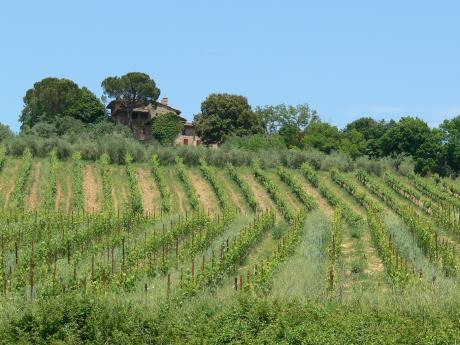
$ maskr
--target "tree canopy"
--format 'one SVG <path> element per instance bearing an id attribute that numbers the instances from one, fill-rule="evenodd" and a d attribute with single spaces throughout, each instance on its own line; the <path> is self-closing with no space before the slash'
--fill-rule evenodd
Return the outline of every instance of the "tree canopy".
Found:
<path id="1" fill-rule="evenodd" d="M 426 142 L 431 134 L 431 129 L 425 122 L 418 118 L 414 118 L 409 116 L 407 117 L 402 117 L 398 123 L 393 127 L 387 130 L 382 136 L 380 142 L 383 155 L 395 155 L 403 153 L 414 155 L 419 147 Z"/>
<path id="2" fill-rule="evenodd" d="M 364 134 L 356 129 L 346 131 L 342 134 L 342 138 L 340 142 L 340 150 L 354 158 L 365 155 L 366 148 L 367 144 Z"/>
<path id="3" fill-rule="evenodd" d="M 292 128 L 296 128 L 296 133 L 300 133 L 306 129 L 310 123 L 317 121 L 319 118 L 316 111 L 311 109 L 307 103 L 295 106 L 282 104 L 273 106 L 256 107 L 255 113 L 262 119 L 266 134 L 273 134 L 278 132 L 283 128 L 289 127 Z"/>
<path id="4" fill-rule="evenodd" d="M 201 113 L 195 116 L 194 121 L 197 133 L 202 139 L 205 144 L 222 143 L 228 136 L 243 136 L 263 132 L 261 119 L 253 112 L 246 98 L 242 96 L 229 94 L 210 94 L 207 98 L 201 105 Z"/>
<path id="5" fill-rule="evenodd" d="M 346 125 L 344 132 L 356 131 L 362 134 L 365 140 L 370 140 L 379 138 L 383 135 L 387 128 L 387 124 L 383 120 L 379 121 L 369 117 L 362 117 Z"/>
<path id="6" fill-rule="evenodd" d="M 23 99 L 24 103 L 24 107 L 19 119 L 21 123 L 21 129 L 32 128 L 37 124 L 42 122 L 47 123 L 55 123 L 60 121 L 64 118 L 68 118 L 75 119 L 84 123 L 93 123 L 107 118 L 105 108 L 101 101 L 90 91 L 86 87 L 81 88 L 73 81 L 66 79 L 53 78 L 49 77 L 35 83 L 33 87 L 27 91 Z"/>
<path id="7" fill-rule="evenodd" d="M 448 165 L 456 171 L 460 171 L 460 115 L 450 120 L 446 120 L 440 125 L 440 129 L 442 137 L 442 142 L 445 143 L 444 148 L 444 153 L 447 166 Z"/>
<path id="8" fill-rule="evenodd" d="M 331 151 L 338 150 L 340 143 L 341 136 L 338 128 L 327 123 L 326 122 L 316 121 L 309 126 L 305 131 L 303 139 L 303 144 L 308 147 L 312 147 L 327 153 L 330 153 Z"/>
<path id="9" fill-rule="evenodd" d="M 194 121 L 197 134 L 205 144 L 226 143 L 226 147 L 255 151 L 260 150 L 290 148 L 298 149 L 313 148 L 328 153 L 335 151 L 344 153 L 353 158 L 364 156 L 371 158 L 411 156 L 415 165 L 415 170 L 423 174 L 436 173 L 447 175 L 460 173 L 460 116 L 444 121 L 438 128 L 432 128 L 424 121 L 416 117 L 406 116 L 397 121 L 376 120 L 370 117 L 361 117 L 349 123 L 341 130 L 326 122 L 321 121 L 316 111 L 307 104 L 291 105 L 282 104 L 256 107 L 254 111 L 244 96 L 224 93 L 212 93 L 201 103 L 201 112 L 195 116 Z M 161 93 L 155 82 L 146 73 L 133 72 L 120 76 L 112 76 L 102 80 L 103 96 L 119 103 L 128 116 L 129 127 L 110 121 L 103 103 L 89 90 L 70 80 L 50 77 L 36 82 L 23 98 L 24 106 L 20 116 L 21 132 L 17 137 L 8 127 L 0 124 L 0 142 L 18 142 L 22 139 L 31 141 L 35 137 L 64 140 L 71 142 L 82 140 L 94 141 L 102 137 L 132 138 L 132 115 L 134 108 L 155 103 Z M 153 123 L 152 134 L 162 145 L 171 145 L 184 127 L 180 119 L 174 112 L 158 116 Z"/>
<path id="10" fill-rule="evenodd" d="M 156 87 L 155 81 L 147 74 L 139 72 L 130 72 L 120 77 L 116 76 L 104 79 L 101 85 L 104 91 L 104 95 L 111 99 L 118 101 L 126 110 L 128 118 L 129 127 L 132 128 L 132 115 L 133 109 L 141 104 L 143 105 L 154 102 L 157 100 L 160 94 L 160 89 Z"/>
<path id="11" fill-rule="evenodd" d="M 176 114 L 171 112 L 158 115 L 154 120 L 152 126 L 152 133 L 155 138 L 163 145 L 172 145 L 177 136 L 180 134 L 184 127 L 183 123 L 181 121 L 180 117 Z"/>
<path id="12" fill-rule="evenodd" d="M 1 123 L 0 124 L 0 142 L 1 142 L 8 139 L 12 138 L 14 135 L 9 126 L 5 125 Z"/>

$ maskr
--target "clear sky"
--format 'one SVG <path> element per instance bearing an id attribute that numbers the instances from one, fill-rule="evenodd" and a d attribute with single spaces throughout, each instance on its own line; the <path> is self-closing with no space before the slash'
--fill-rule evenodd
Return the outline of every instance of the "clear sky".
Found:
<path id="1" fill-rule="evenodd" d="M 384 118 L 417 115 L 433 126 L 460 113 L 460 1 L 353 1 L 273 1 L 269 0 L 195 1 L 88 0 L 70 1 L 2 0 L 0 7 L 0 103 L 0 121 L 15 130 L 19 129 L 18 116 L 23 106 L 22 97 L 34 82 L 49 76 L 69 78 L 101 95 L 100 83 L 105 77 L 133 71 L 145 72 L 155 79 L 164 96 L 168 96 L 171 105 L 182 110 L 185 117 L 190 119 L 199 111 L 201 102 L 212 92 L 227 92 L 245 95 L 252 106 L 283 103 L 290 104 L 308 103 L 319 112 L 320 117 L 340 127 L 361 116 Z"/>

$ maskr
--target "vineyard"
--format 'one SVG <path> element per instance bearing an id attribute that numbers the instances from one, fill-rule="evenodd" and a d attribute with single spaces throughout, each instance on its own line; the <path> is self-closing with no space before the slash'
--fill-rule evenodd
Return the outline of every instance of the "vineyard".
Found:
<path id="1" fill-rule="evenodd" d="M 33 342 L 52 330 L 38 328 L 39 321 L 48 320 L 51 326 L 67 317 L 76 319 L 68 332 L 85 332 L 95 338 L 124 343 L 123 329 L 148 343 L 186 342 L 199 335 L 213 339 L 214 343 L 249 342 L 244 337 L 252 334 L 262 339 L 291 339 L 287 343 L 297 343 L 310 338 L 306 343 L 330 343 L 314 337 L 318 318 L 333 331 L 329 338 L 339 343 L 366 330 L 367 335 L 361 335 L 362 342 L 397 343 L 407 336 L 415 343 L 448 343 L 460 338 L 458 320 L 460 303 L 460 185 L 456 181 L 400 174 L 394 171 L 378 176 L 365 172 L 317 171 L 307 162 L 295 169 L 285 167 L 265 168 L 256 162 L 250 167 L 239 167 L 229 164 L 222 168 L 211 166 L 204 159 L 196 166 L 187 166 L 178 156 L 173 164 L 163 165 L 155 154 L 148 163 L 136 163 L 128 154 L 121 165 L 113 164 L 105 153 L 96 163 L 85 162 L 77 152 L 70 160 L 60 160 L 55 150 L 45 159 L 34 158 L 28 150 L 21 159 L 8 157 L 0 150 L 1 323 L 12 327 L 5 339 L 21 339 Z M 157 325 L 139 321 L 120 322 L 133 316 L 129 310 L 157 316 Z M 113 329 L 106 335 L 87 324 L 110 328 L 107 324 L 114 321 L 116 315 L 120 334 Z M 247 319 L 247 333 L 239 334 L 231 326 Z M 87 310 L 99 302 L 100 319 Z M 64 306 L 75 302 L 86 308 L 78 311 Z M 266 330 L 267 324 L 276 324 L 277 329 Z M 127 311 L 113 313 L 117 305 Z M 185 313 L 190 320 L 186 322 L 178 316 Z M 206 322 L 206 317 L 214 320 L 214 327 Z M 387 326 L 381 335 L 378 324 Z M 282 320 L 290 325 L 282 330 Z M 25 315 L 13 310 L 25 309 Z M 442 318 L 442 325 L 433 321 Z"/>

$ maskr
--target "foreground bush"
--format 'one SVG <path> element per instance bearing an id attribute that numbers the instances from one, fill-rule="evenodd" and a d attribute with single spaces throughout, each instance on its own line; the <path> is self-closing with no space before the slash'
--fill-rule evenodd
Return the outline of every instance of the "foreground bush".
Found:
<path id="1" fill-rule="evenodd" d="M 18 343 L 121 344 L 168 344 L 172 343 L 193 344 L 205 343 L 212 344 L 351 344 L 441 344 L 454 343 L 460 341 L 459 314 L 439 314 L 427 312 L 400 313 L 389 308 L 380 310 L 354 306 L 303 304 L 293 301 L 272 300 L 243 296 L 223 304 L 206 298 L 179 306 L 172 302 L 160 306 L 142 305 L 108 298 L 96 299 L 79 295 L 70 295 L 57 299 L 27 304 L 14 311 L 3 312 L 0 327 L 0 344 Z"/>

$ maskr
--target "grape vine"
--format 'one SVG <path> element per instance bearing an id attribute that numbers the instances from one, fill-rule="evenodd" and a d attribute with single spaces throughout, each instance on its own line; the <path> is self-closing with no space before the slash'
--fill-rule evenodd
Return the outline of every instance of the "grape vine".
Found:
<path id="1" fill-rule="evenodd" d="M 162 210 L 165 212 L 169 212 L 171 209 L 170 194 L 166 184 L 165 178 L 162 173 L 160 169 L 160 163 L 156 154 L 153 154 L 151 158 L 150 163 L 151 171 L 160 192 L 162 199 Z"/>
<path id="2" fill-rule="evenodd" d="M 135 213 L 143 213 L 143 207 L 142 200 L 139 187 L 138 179 L 136 171 L 132 164 L 133 159 L 131 155 L 127 153 L 125 157 L 125 163 L 128 180 L 130 191 L 130 202 L 131 210 Z"/>
<path id="3" fill-rule="evenodd" d="M 176 166 L 179 178 L 182 182 L 193 209 L 196 210 L 200 208 L 200 202 L 197 196 L 195 187 L 193 185 L 188 175 L 183 162 L 182 158 L 181 158 L 177 156 L 176 159 Z"/>
<path id="4" fill-rule="evenodd" d="M 254 212 L 256 212 L 259 208 L 259 204 L 254 194 L 249 185 L 239 174 L 235 168 L 231 163 L 230 163 L 226 165 L 226 170 L 228 174 L 232 179 L 239 187 L 242 192 L 245 199 L 247 203 Z"/>

